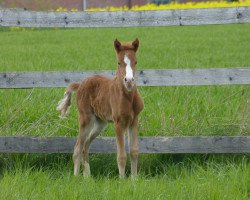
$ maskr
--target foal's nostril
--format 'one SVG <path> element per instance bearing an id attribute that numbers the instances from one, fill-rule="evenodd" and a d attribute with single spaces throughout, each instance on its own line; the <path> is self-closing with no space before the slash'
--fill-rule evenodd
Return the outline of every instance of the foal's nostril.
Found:
<path id="1" fill-rule="evenodd" d="M 128 78 L 124 77 L 124 81 L 127 82 L 134 82 L 135 81 L 134 77 L 130 78 Z"/>

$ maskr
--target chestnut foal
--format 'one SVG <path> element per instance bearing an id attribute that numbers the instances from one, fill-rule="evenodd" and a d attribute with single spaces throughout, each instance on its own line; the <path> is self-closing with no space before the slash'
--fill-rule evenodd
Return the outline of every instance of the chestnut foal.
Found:
<path id="1" fill-rule="evenodd" d="M 125 133 L 128 133 L 131 163 L 131 171 L 132 177 L 137 175 L 138 147 L 138 116 L 143 108 L 143 101 L 137 90 L 135 81 L 136 55 L 139 45 L 139 40 L 137 39 L 130 43 L 122 44 L 116 39 L 114 42 L 118 63 L 116 76 L 112 79 L 97 75 L 88 78 L 80 83 L 73 83 L 68 86 L 63 98 L 59 103 L 57 108 L 63 118 L 68 113 L 71 102 L 71 94 L 73 91 L 77 91 L 76 99 L 79 113 L 79 120 L 80 130 L 74 149 L 73 159 L 74 161 L 74 175 L 78 175 L 81 162 L 84 168 L 83 171 L 84 176 L 90 176 L 89 155 L 89 147 L 91 142 L 97 137 L 107 124 L 109 122 L 113 122 L 115 127 L 117 150 L 117 159 L 120 177 L 124 177 L 126 161 L 127 157 L 125 147 Z"/>

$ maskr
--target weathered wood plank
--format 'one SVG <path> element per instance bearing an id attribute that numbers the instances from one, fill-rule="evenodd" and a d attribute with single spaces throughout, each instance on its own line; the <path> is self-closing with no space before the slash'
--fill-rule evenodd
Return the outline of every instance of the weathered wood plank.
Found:
<path id="1" fill-rule="evenodd" d="M 231 136 L 233 137 L 221 136 L 210 137 L 202 136 L 193 137 L 143 137 L 139 138 L 139 143 L 140 153 L 157 153 L 155 154 L 164 153 L 193 153 L 197 154 L 202 153 L 250 153 L 250 136 Z M 0 139 L 0 153 L 72 153 L 74 145 L 76 138 L 70 137 L 36 137 L 20 136 L 8 137 L 10 136 L 3 137 L 3 135 Z M 101 137 L 94 140 L 94 141 L 90 148 L 90 153 L 115 153 L 116 149 L 115 138 L 105 137 Z"/>
<path id="2" fill-rule="evenodd" d="M 169 86 L 192 85 L 215 85 L 246 84 L 250 84 L 250 68 L 211 68 L 209 69 L 185 69 L 163 70 L 141 70 L 137 71 L 137 85 L 142 86 Z M 79 81 L 83 80 L 88 77 L 95 74 L 102 74 L 110 77 L 114 76 L 115 72 L 113 71 L 68 71 L 64 72 L 6 72 L 0 73 L 0 88 L 44 88 L 59 87 L 63 87 L 67 86 L 70 82 Z"/>
<path id="3" fill-rule="evenodd" d="M 11 9 L 0 9 L 0 26 L 11 26 L 34 27 L 123 27 L 146 26 L 165 26 L 188 25 L 217 24 L 244 23 L 250 22 L 250 15 L 249 17 L 250 7 L 241 7 L 235 8 L 221 8 L 199 9 L 175 10 L 142 11 L 129 11 L 107 12 L 40 12 Z"/>
<path id="4" fill-rule="evenodd" d="M 250 18 L 250 7 L 240 7 L 238 8 L 237 9 L 237 19 L 238 23 L 248 23 Z"/>
<path id="5" fill-rule="evenodd" d="M 224 9 L 217 8 L 211 9 L 207 8 L 209 9 L 196 9 L 192 10 L 192 15 L 189 10 L 180 10 L 180 21 L 181 25 L 197 25 L 204 24 L 202 25 L 211 24 L 232 24 L 239 23 L 238 19 L 237 18 L 237 12 L 238 12 L 237 8 L 222 8 Z"/>
<path id="6" fill-rule="evenodd" d="M 194 136 L 190 137 L 170 137 L 140 138 L 140 152 L 143 153 L 192 153 L 196 154 L 203 153 L 250 153 L 250 136 L 236 136 L 232 137 L 224 136 L 216 136 L 212 137 L 204 136 Z"/>
<path id="7" fill-rule="evenodd" d="M 144 11 L 136 12 L 131 11 L 127 12 L 120 11 L 116 12 L 39 12 L 16 10 L 9 9 L 7 10 L 2 10 L 2 16 L 0 25 L 5 26 L 12 26 L 35 27 L 119 27 L 142 26 L 177 25 L 179 24 L 179 20 L 177 15 L 175 11 L 171 11 L 163 12 L 159 11 L 147 12 Z"/>

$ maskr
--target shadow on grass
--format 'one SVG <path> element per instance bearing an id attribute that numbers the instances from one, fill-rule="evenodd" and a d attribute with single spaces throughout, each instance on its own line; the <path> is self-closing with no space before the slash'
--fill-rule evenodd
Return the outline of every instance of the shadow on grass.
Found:
<path id="1" fill-rule="evenodd" d="M 150 178 L 158 176 L 166 175 L 170 178 L 176 179 L 182 174 L 183 170 L 188 174 L 192 174 L 196 169 L 201 168 L 205 170 L 209 167 L 215 168 L 223 166 L 241 165 L 243 163 L 249 163 L 250 155 L 231 155 L 227 154 L 217 155 L 207 155 L 203 154 L 199 155 L 189 154 L 181 154 L 169 155 L 165 154 L 155 155 L 140 155 L 139 160 L 139 165 L 138 170 L 140 175 Z M 0 154 L 0 178 L 7 172 L 11 172 L 15 173 L 15 171 L 20 170 L 24 171 L 28 169 L 32 171 L 36 171 L 38 170 L 50 172 L 54 177 L 59 177 L 66 173 L 71 172 L 73 173 L 73 163 L 71 154 L 4 154 Z M 92 177 L 97 178 L 103 177 L 112 178 L 118 178 L 118 170 L 116 160 L 116 154 L 94 154 L 90 156 L 90 164 Z M 126 169 L 126 175 L 130 176 L 130 163 L 128 158 Z"/>

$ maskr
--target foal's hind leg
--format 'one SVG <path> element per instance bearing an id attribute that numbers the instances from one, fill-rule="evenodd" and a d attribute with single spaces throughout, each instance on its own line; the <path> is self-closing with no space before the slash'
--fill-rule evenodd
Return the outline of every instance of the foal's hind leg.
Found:
<path id="1" fill-rule="evenodd" d="M 89 148 L 92 141 L 100 134 L 102 130 L 106 127 L 107 123 L 103 121 L 98 118 L 95 118 L 94 124 L 92 129 L 85 141 L 84 146 L 84 155 L 83 160 L 84 170 L 83 172 L 84 176 L 90 176 L 89 158 Z"/>
<path id="2" fill-rule="evenodd" d="M 74 174 L 75 176 L 79 174 L 80 166 L 80 165 L 83 161 L 84 155 L 83 157 L 84 152 L 83 151 L 85 142 L 90 132 L 93 127 L 93 119 L 92 115 L 85 115 L 81 113 L 80 116 L 79 120 L 80 126 L 79 130 L 80 129 L 79 133 L 74 149 L 73 159 L 74 163 Z"/>

